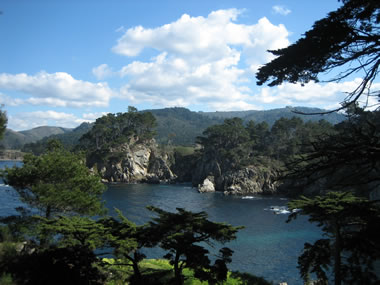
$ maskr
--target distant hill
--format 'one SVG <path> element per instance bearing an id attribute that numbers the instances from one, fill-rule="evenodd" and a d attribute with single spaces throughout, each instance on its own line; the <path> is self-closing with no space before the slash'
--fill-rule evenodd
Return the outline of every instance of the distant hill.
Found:
<path id="1" fill-rule="evenodd" d="M 242 118 L 245 122 L 252 121 L 259 122 L 266 121 L 271 127 L 274 123 L 274 122 L 282 117 L 286 118 L 299 117 L 305 121 L 318 121 L 323 119 L 333 124 L 336 124 L 344 120 L 345 120 L 345 116 L 341 114 L 337 113 L 333 113 L 322 115 L 304 115 L 295 113 L 294 111 L 297 111 L 310 114 L 313 113 L 325 112 L 326 110 L 321 109 L 317 108 L 301 107 L 284 107 L 286 108 L 281 108 L 269 110 L 251 110 L 247 111 L 213 112 L 198 112 L 201 114 L 209 118 L 213 118 L 224 119 L 228 118 L 237 117 Z"/>
<path id="2" fill-rule="evenodd" d="M 261 111 L 254 110 L 246 111 L 216 112 L 194 112 L 184 108 L 177 107 L 171 108 L 144 110 L 143 112 L 151 112 L 157 120 L 156 139 L 159 144 L 188 145 L 192 145 L 195 141 L 196 137 L 201 135 L 206 128 L 212 125 L 222 123 L 226 118 L 241 117 L 246 123 L 251 120 L 257 122 L 266 121 L 271 127 L 274 122 L 282 117 L 289 118 L 296 116 L 301 118 L 306 121 L 317 121 L 323 119 L 333 124 L 337 124 L 345 119 L 344 115 L 335 113 L 324 115 L 302 115 L 294 113 L 294 109 L 306 113 L 321 112 L 325 110 L 315 108 L 299 107 L 294 108 L 290 107 Z M 7 149 L 20 149 L 24 147 L 24 150 L 41 149 L 48 139 L 55 138 L 61 140 L 64 145 L 69 148 L 75 146 L 78 142 L 80 137 L 92 127 L 92 124 L 84 123 L 74 129 L 69 129 L 57 127 L 41 127 L 26 131 L 18 132 L 7 130 L 3 139 L 0 143 Z M 38 141 L 39 143 L 35 145 L 30 144 Z"/>
<path id="3" fill-rule="evenodd" d="M 25 144 L 21 149 L 25 152 L 32 152 L 36 154 L 43 153 L 47 144 L 48 140 L 53 139 L 58 139 L 67 149 L 71 149 L 79 143 L 79 139 L 92 128 L 92 124 L 88 123 L 83 123 L 75 129 L 69 129 L 66 133 L 53 134 L 49 136 L 46 136 L 37 142 Z"/>
<path id="4" fill-rule="evenodd" d="M 160 144 L 164 144 L 171 143 L 175 145 L 190 145 L 194 143 L 196 137 L 201 135 L 204 130 L 209 126 L 223 122 L 223 120 L 219 118 L 206 117 L 199 113 L 191 111 L 185 108 L 176 107 L 174 108 L 170 108 L 150 110 L 144 110 L 151 112 L 155 117 L 157 121 L 157 125 L 156 132 L 157 132 L 156 141 Z"/>
<path id="5" fill-rule="evenodd" d="M 44 126 L 39 127 L 29 130 L 17 132 L 10 129 L 6 129 L 4 137 L 0 142 L 0 146 L 6 149 L 21 149 L 23 145 L 30 143 L 36 142 L 44 138 L 52 135 L 63 134 L 71 131 L 73 129 L 58 127 Z"/>

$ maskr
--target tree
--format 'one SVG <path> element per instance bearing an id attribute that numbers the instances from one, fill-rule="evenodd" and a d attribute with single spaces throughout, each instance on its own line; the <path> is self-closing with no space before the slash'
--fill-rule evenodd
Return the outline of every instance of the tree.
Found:
<path id="1" fill-rule="evenodd" d="M 307 215 L 310 222 L 315 222 L 323 231 L 327 238 L 321 239 L 312 244 L 306 243 L 302 254 L 298 260 L 301 275 L 305 282 L 308 282 L 310 272 L 315 273 L 320 280 L 328 283 L 327 273 L 332 266 L 333 268 L 335 285 L 339 285 L 343 282 L 347 282 L 347 284 L 374 284 L 377 279 L 372 266 L 374 261 L 380 258 L 380 249 L 378 242 L 380 235 L 378 231 L 378 226 L 380 223 L 380 209 L 378 204 L 374 201 L 356 197 L 351 192 L 330 192 L 325 196 L 317 196 L 314 198 L 308 198 L 303 196 L 299 199 L 289 202 L 288 206 L 293 212 L 289 217 L 288 222 L 294 219 L 299 215 Z"/>
<path id="2" fill-rule="evenodd" d="M 207 280 L 211 285 L 217 281 L 225 280 L 227 276 L 226 263 L 230 262 L 232 253 L 231 249 L 225 248 L 220 249 L 220 257 L 216 260 L 214 265 L 211 265 L 208 257 L 209 251 L 202 245 L 205 243 L 212 246 L 214 240 L 221 244 L 236 239 L 236 232 L 243 227 L 234 227 L 228 224 L 212 222 L 207 219 L 207 213 L 203 212 L 195 213 L 177 207 L 177 213 L 172 213 L 149 205 L 148 209 L 157 214 L 158 218 L 153 218 L 153 222 L 149 222 L 150 231 L 155 234 L 151 237 L 153 242 L 157 242 L 161 248 L 170 251 L 163 257 L 169 259 L 174 268 L 175 280 L 176 284 L 183 284 L 184 281 L 182 273 L 183 268 L 190 268 L 194 270 L 196 276 L 202 280 Z"/>
<path id="3" fill-rule="evenodd" d="M 278 57 L 261 67 L 256 76 L 259 86 L 269 81 L 269 86 L 279 85 L 284 82 L 294 83 L 299 82 L 303 84 L 312 81 L 318 81 L 320 73 L 327 73 L 333 70 L 344 70 L 329 81 L 339 81 L 353 74 L 358 73 L 363 76 L 361 83 L 352 91 L 347 96 L 340 109 L 355 103 L 361 95 L 374 96 L 380 96 L 380 91 L 371 89 L 373 83 L 379 73 L 380 57 L 380 3 L 376 0 L 342 0 L 343 4 L 339 9 L 330 13 L 324 18 L 314 23 L 312 29 L 306 32 L 304 36 L 295 43 L 286 48 L 269 51 Z"/>
<path id="4" fill-rule="evenodd" d="M 2 139 L 4 135 L 6 128 L 7 123 L 8 121 L 7 116 L 5 111 L 1 110 L 1 107 L 0 110 L 0 139 Z"/>
<path id="5" fill-rule="evenodd" d="M 204 136 L 197 138 L 197 142 L 203 145 L 203 152 L 208 153 L 218 161 L 222 168 L 222 171 L 232 168 L 239 168 L 242 163 L 242 159 L 246 157 L 247 149 L 246 145 L 249 141 L 249 134 L 243 124 L 243 119 L 235 117 L 237 118 L 226 119 L 223 124 L 215 125 L 208 127 L 203 133 Z"/>
<path id="6" fill-rule="evenodd" d="M 336 190 L 354 189 L 358 194 L 368 197 L 370 192 L 375 189 L 380 185 L 379 172 L 380 174 L 380 111 L 372 112 L 367 112 L 360 110 L 355 113 L 352 113 L 347 120 L 335 126 L 335 130 L 328 135 L 323 135 L 315 138 L 310 142 L 310 146 L 302 151 L 299 155 L 288 164 L 288 171 L 285 176 L 288 180 L 295 180 L 302 187 L 312 184 L 317 181 L 322 181 L 325 188 Z"/>
<path id="7" fill-rule="evenodd" d="M 100 199 L 105 189 L 104 185 L 100 182 L 100 178 L 94 174 L 86 167 L 83 159 L 78 155 L 69 152 L 53 144 L 50 150 L 41 156 L 36 156 L 29 154 L 24 157 L 24 161 L 21 167 L 6 168 L 3 172 L 3 178 L 5 183 L 13 187 L 19 195 L 20 200 L 32 209 L 34 214 L 37 209 L 42 217 L 49 219 L 56 217 L 58 215 L 71 215 L 75 214 L 92 216 L 101 214 L 105 212 L 104 206 Z M 22 213 L 26 214 L 29 210 L 24 207 L 17 209 Z M 46 242 L 47 236 L 42 235 L 41 243 Z"/>
<path id="8" fill-rule="evenodd" d="M 117 210 L 119 220 L 111 217 L 101 220 L 100 223 L 106 228 L 106 232 L 109 237 L 108 240 L 110 247 L 114 248 L 113 253 L 116 258 L 114 265 L 121 265 L 132 266 L 134 273 L 130 281 L 134 284 L 144 284 L 142 275 L 139 268 L 139 264 L 146 256 L 140 251 L 144 247 L 152 247 L 158 244 L 154 237 L 156 233 L 151 231 L 151 229 L 146 225 L 139 226 L 129 220 L 123 215 L 121 211 Z"/>
<path id="9" fill-rule="evenodd" d="M 149 112 L 137 112 L 136 108 L 129 106 L 128 108 L 128 112 L 114 114 L 110 113 L 97 119 L 92 129 L 81 137 L 80 140 L 82 147 L 90 151 L 95 151 L 106 150 L 111 146 L 127 142 L 131 137 L 135 137 L 137 140 L 144 141 L 152 139 L 155 134 L 153 130 L 156 126 L 156 121 L 154 116 Z"/>

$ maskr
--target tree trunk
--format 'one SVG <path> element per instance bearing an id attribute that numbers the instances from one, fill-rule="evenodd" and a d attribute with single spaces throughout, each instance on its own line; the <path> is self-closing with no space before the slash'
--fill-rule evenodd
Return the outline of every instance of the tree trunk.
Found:
<path id="1" fill-rule="evenodd" d="M 341 285 L 342 280 L 341 279 L 341 238 L 340 227 L 337 222 L 335 225 L 335 243 L 334 262 L 334 278 L 335 276 L 334 284 L 337 285 Z"/>
<path id="2" fill-rule="evenodd" d="M 41 232 L 40 246 L 45 248 L 46 247 L 48 246 L 48 232 L 45 230 Z M 51 215 L 51 206 L 48 205 L 46 208 L 45 215 L 45 217 L 47 220 L 50 219 Z"/>
<path id="3" fill-rule="evenodd" d="M 137 253 L 135 250 L 134 255 L 134 260 L 133 258 L 132 262 L 134 273 L 135 279 L 137 282 L 137 284 L 142 284 L 142 276 L 140 271 L 139 268 L 137 260 L 138 260 Z"/>
<path id="4" fill-rule="evenodd" d="M 178 285 L 182 285 L 183 283 L 182 275 L 181 273 L 181 269 L 179 267 L 179 263 L 180 253 L 179 255 L 177 251 L 174 262 L 174 264 L 175 283 Z"/>

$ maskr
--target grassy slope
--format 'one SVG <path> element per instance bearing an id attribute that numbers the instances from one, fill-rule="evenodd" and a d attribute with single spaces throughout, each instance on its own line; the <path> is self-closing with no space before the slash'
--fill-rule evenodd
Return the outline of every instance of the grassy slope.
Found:
<path id="1" fill-rule="evenodd" d="M 167 260 L 157 259 L 144 259 L 140 264 L 140 269 L 143 275 L 146 279 L 147 284 L 170 284 L 169 280 L 173 278 L 173 274 L 172 267 Z M 227 285 L 238 285 L 242 284 L 257 285 L 268 285 L 273 284 L 260 277 L 258 277 L 245 273 L 233 272 L 229 272 L 227 281 L 222 284 Z M 119 279 L 111 281 L 106 284 L 111 285 L 127 284 L 121 280 L 127 280 L 131 276 L 133 272 L 130 266 L 116 266 L 112 265 L 111 269 Z M 194 278 L 192 271 L 185 268 L 183 272 L 186 278 L 185 285 L 207 285 L 207 282 L 202 282 Z M 114 259 L 104 259 L 107 263 L 112 264 L 114 263 Z"/>

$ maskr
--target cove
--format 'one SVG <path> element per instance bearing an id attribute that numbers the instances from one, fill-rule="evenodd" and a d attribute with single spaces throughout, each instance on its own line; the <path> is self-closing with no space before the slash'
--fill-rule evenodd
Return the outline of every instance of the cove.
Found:
<path id="1" fill-rule="evenodd" d="M 305 242 L 311 243 L 323 236 L 318 227 L 308 222 L 306 217 L 300 217 L 290 223 L 286 223 L 287 214 L 275 214 L 270 208 L 285 206 L 288 202 L 287 198 L 271 197 L 254 197 L 226 196 L 221 193 L 198 193 L 197 190 L 186 184 L 170 185 L 124 184 L 108 185 L 108 189 L 103 196 L 105 203 L 110 215 L 116 215 L 115 208 L 122 210 L 123 214 L 135 223 L 142 224 L 148 221 L 153 215 L 145 207 L 151 205 L 173 212 L 177 207 L 196 212 L 203 211 L 207 212 L 210 220 L 229 223 L 235 226 L 242 225 L 246 228 L 238 232 L 238 239 L 225 245 L 233 250 L 232 262 L 229 266 L 230 269 L 261 276 L 275 284 L 284 280 L 293 285 L 299 285 L 303 284 L 297 268 L 297 259 L 301 252 Z M 0 216 L 6 216 L 18 213 L 14 209 L 21 205 L 16 192 L 10 187 L 0 182 Z M 162 258 L 163 252 L 159 249 L 150 249 L 145 252 L 149 258 Z M 21 166 L 20 162 L 1 161 L 0 168 L 10 167 L 14 165 Z"/>
<path id="2" fill-rule="evenodd" d="M 276 214 L 271 208 L 285 206 L 288 202 L 287 198 L 271 197 L 254 197 L 226 196 L 221 193 L 198 193 L 197 190 L 186 184 L 172 185 L 126 184 L 109 185 L 104 195 L 104 199 L 110 215 L 116 215 L 115 208 L 120 209 L 126 217 L 138 224 L 142 224 L 148 221 L 154 215 L 147 210 L 145 206 L 152 205 L 168 211 L 173 211 L 177 208 L 183 208 L 187 210 L 196 212 L 203 211 L 207 212 L 210 220 L 229 223 L 235 226 L 241 225 L 246 227 L 239 232 L 237 240 L 224 245 L 234 250 L 232 262 L 229 266 L 230 269 L 261 276 L 275 284 L 279 282 L 285 281 L 289 284 L 302 284 L 297 267 L 297 259 L 301 252 L 305 242 L 313 242 L 322 236 L 321 231 L 314 225 L 309 223 L 306 217 L 300 217 L 290 223 L 285 223 L 289 214 Z M 160 249 L 150 249 L 146 251 L 148 258 L 161 258 L 163 253 Z"/>

